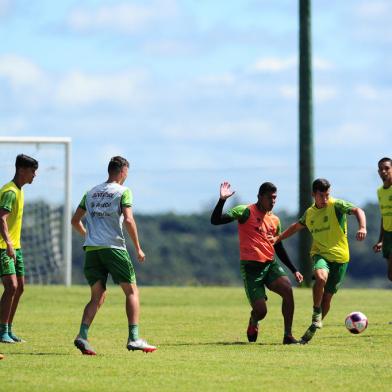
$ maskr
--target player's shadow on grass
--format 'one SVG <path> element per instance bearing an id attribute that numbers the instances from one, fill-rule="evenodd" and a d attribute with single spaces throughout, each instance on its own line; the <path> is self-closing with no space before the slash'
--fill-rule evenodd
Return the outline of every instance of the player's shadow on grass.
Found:
<path id="1" fill-rule="evenodd" d="M 9 355 L 23 355 L 40 356 L 67 356 L 71 355 L 69 353 L 51 352 L 11 352 L 13 353 L 9 353 Z"/>

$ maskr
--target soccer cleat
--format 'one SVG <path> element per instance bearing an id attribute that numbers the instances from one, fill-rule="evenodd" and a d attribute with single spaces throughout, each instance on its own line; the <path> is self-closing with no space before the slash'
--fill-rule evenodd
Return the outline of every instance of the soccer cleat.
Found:
<path id="1" fill-rule="evenodd" d="M 316 313 L 314 312 L 312 316 L 312 325 L 314 325 L 317 329 L 321 329 L 323 325 L 322 322 L 322 314 L 320 313 Z"/>
<path id="2" fill-rule="evenodd" d="M 11 332 L 8 332 L 9 337 L 15 342 L 18 343 L 24 343 L 27 342 L 23 339 L 19 337 Z"/>
<path id="3" fill-rule="evenodd" d="M 251 323 L 251 319 L 250 318 L 247 330 L 247 337 L 249 342 L 255 342 L 257 341 L 258 333 L 258 325 L 256 325 L 256 326 Z"/>
<path id="4" fill-rule="evenodd" d="M 314 336 L 317 329 L 317 328 L 315 325 L 311 324 L 302 337 L 300 341 L 301 344 L 307 344 L 313 337 Z"/>
<path id="5" fill-rule="evenodd" d="M 0 360 L 4 359 L 6 357 L 2 354 L 0 354 Z"/>
<path id="6" fill-rule="evenodd" d="M 142 351 L 146 353 L 153 352 L 157 350 L 157 347 L 150 345 L 144 340 L 142 339 L 138 339 L 134 341 L 130 340 L 129 339 L 126 348 L 130 351 Z"/>
<path id="7" fill-rule="evenodd" d="M 283 343 L 284 345 L 295 344 L 299 344 L 300 342 L 291 335 L 285 335 L 283 339 Z"/>
<path id="8" fill-rule="evenodd" d="M 16 342 L 7 334 L 9 333 L 4 333 L 0 335 L 0 343 L 14 344 Z"/>
<path id="9" fill-rule="evenodd" d="M 95 350 L 91 347 L 88 341 L 89 340 L 83 339 L 79 337 L 80 338 L 75 339 L 74 344 L 82 353 L 84 355 L 96 355 L 96 354 Z"/>

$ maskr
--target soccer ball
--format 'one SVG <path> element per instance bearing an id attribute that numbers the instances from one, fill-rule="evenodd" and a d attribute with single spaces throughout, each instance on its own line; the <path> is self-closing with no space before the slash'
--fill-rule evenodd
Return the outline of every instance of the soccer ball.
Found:
<path id="1" fill-rule="evenodd" d="M 362 313 L 357 311 L 351 313 L 346 317 L 345 321 L 345 325 L 346 327 L 351 333 L 356 334 L 362 333 L 367 327 L 368 325 L 368 320 L 366 316 Z"/>

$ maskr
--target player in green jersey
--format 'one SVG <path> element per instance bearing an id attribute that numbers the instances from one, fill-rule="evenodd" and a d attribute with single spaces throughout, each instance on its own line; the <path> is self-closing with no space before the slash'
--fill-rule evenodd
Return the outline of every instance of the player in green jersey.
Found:
<path id="1" fill-rule="evenodd" d="M 5 343 L 14 343 L 24 341 L 13 333 L 12 326 L 13 320 L 23 291 L 25 282 L 24 277 L 24 263 L 21 248 L 21 234 L 24 200 L 24 196 L 22 188 L 25 184 L 31 184 L 36 176 L 36 171 L 38 168 L 38 163 L 34 158 L 21 154 L 16 157 L 16 171 L 13 180 L 3 186 L 0 190 L 0 274 L 4 287 L 4 291 L 0 301 L 0 342 Z"/>
<path id="2" fill-rule="evenodd" d="M 381 215 L 381 221 L 379 239 L 377 243 L 372 247 L 375 252 L 382 252 L 382 253 L 388 264 L 388 279 L 392 282 L 392 159 L 385 157 L 378 162 L 378 172 L 383 184 L 377 191 L 377 193 Z"/>
<path id="3" fill-rule="evenodd" d="M 348 202 L 330 197 L 330 183 L 324 179 L 316 179 L 312 186 L 312 195 L 314 199 L 314 204 L 306 210 L 302 217 L 276 238 L 276 242 L 286 239 L 302 229 L 307 228 L 313 237 L 313 241 L 310 254 L 314 263 L 313 267 L 315 280 L 313 288 L 313 306 L 312 323 L 301 339 L 301 343 L 305 344 L 312 339 L 317 329 L 322 328 L 322 320 L 329 312 L 332 298 L 343 281 L 349 260 L 349 251 L 347 237 L 347 220 L 346 215 L 354 215 L 358 221 L 359 227 L 355 238 L 360 241 L 364 240 L 366 236 L 366 218 L 363 210 Z"/>

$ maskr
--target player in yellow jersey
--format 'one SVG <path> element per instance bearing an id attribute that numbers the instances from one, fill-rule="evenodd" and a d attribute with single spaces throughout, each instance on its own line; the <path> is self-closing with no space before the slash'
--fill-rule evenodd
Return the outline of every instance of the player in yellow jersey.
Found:
<path id="1" fill-rule="evenodd" d="M 314 204 L 308 208 L 300 219 L 276 238 L 276 242 L 286 239 L 302 229 L 307 228 L 313 237 L 313 241 L 310 253 L 314 263 L 313 267 L 315 280 L 313 288 L 313 308 L 312 323 L 301 339 L 301 343 L 305 344 L 312 339 L 317 329 L 322 328 L 322 320 L 328 313 L 333 295 L 337 292 L 344 278 L 349 260 L 349 250 L 347 236 L 347 214 L 356 216 L 359 226 L 356 237 L 359 242 L 366 238 L 366 218 L 363 210 L 346 201 L 330 197 L 330 183 L 325 179 L 316 179 L 312 185 L 312 195 L 314 199 Z"/>
<path id="2" fill-rule="evenodd" d="M 36 174 L 38 167 L 38 163 L 34 158 L 21 154 L 16 157 L 16 171 L 13 180 L 3 186 L 0 190 L 0 274 L 4 287 L 4 291 L 0 301 L 0 342 L 5 343 L 9 343 L 22 342 L 23 340 L 14 334 L 12 330 L 12 324 L 19 301 L 24 289 L 24 274 L 25 272 L 20 238 L 21 234 L 24 200 L 24 196 L 22 188 L 25 184 L 31 184 Z"/>
<path id="3" fill-rule="evenodd" d="M 378 172 L 383 184 L 377 191 L 377 193 L 381 215 L 380 233 L 378 242 L 373 247 L 373 249 L 376 253 L 382 251 L 384 258 L 386 258 L 388 265 L 388 277 L 391 282 L 392 280 L 392 159 L 385 157 L 378 162 Z"/>

